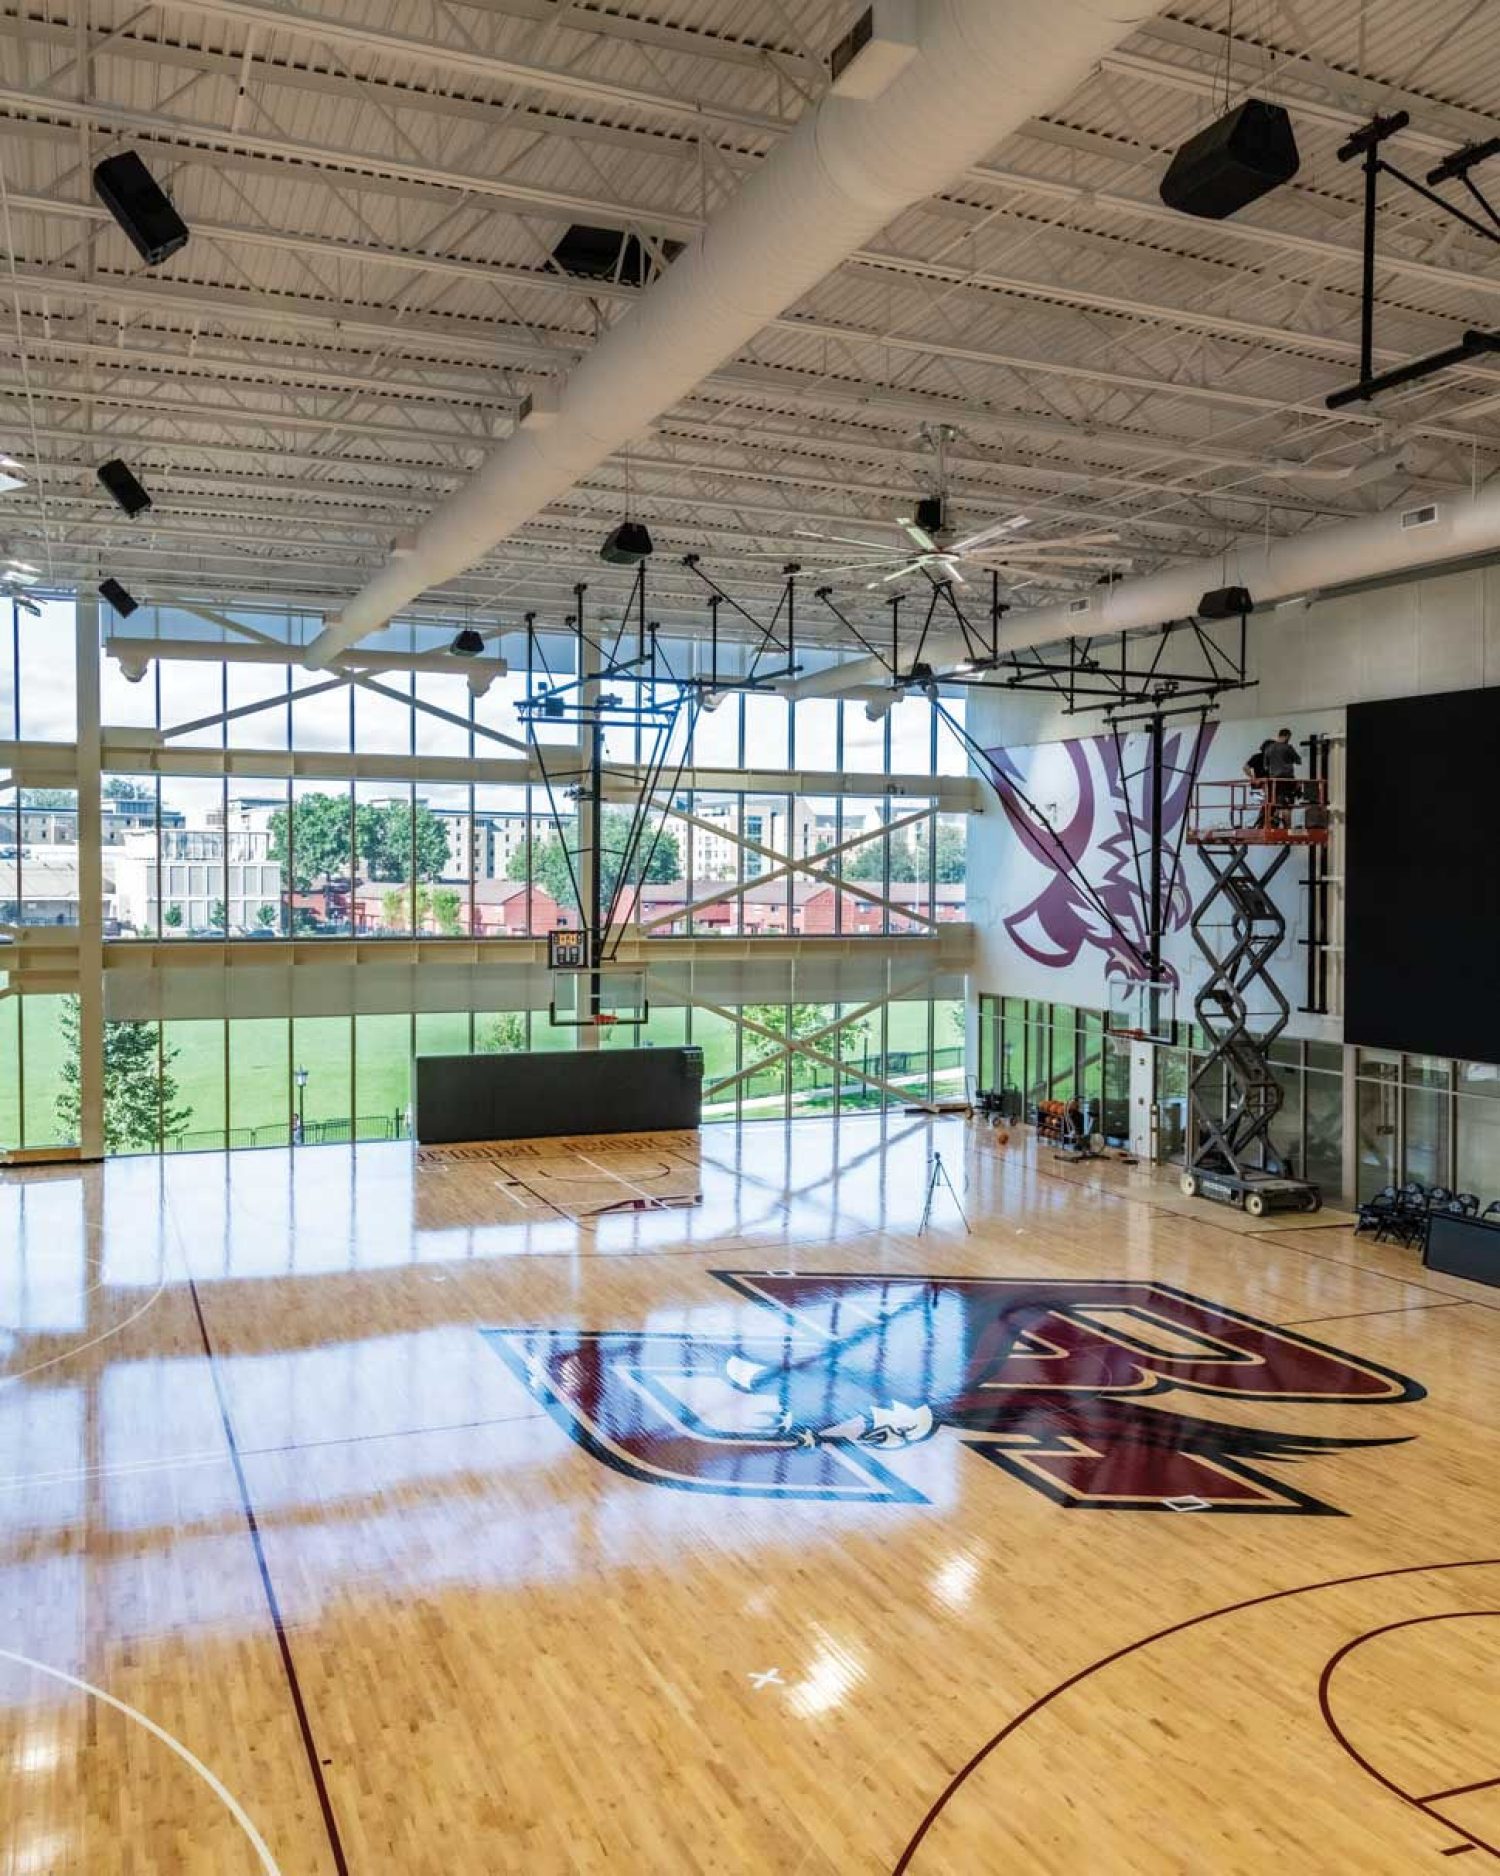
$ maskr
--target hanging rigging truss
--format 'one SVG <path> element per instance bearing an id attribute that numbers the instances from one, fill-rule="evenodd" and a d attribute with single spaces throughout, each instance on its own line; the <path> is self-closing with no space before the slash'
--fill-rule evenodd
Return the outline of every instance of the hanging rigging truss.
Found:
<path id="1" fill-rule="evenodd" d="M 1500 243 L 1500 215 L 1473 178 L 1474 170 L 1500 153 L 1500 136 L 1461 146 L 1443 159 L 1427 175 L 1424 183 L 1409 175 L 1382 154 L 1382 147 L 1410 124 L 1409 114 L 1404 110 L 1376 116 L 1349 137 L 1336 153 L 1341 164 L 1360 159 L 1363 172 L 1363 218 L 1360 365 L 1357 381 L 1328 395 L 1325 401 L 1331 411 L 1371 399 L 1382 392 L 1425 379 L 1445 369 L 1500 350 L 1500 333 L 1478 329 L 1467 329 L 1453 345 L 1379 373 L 1374 369 L 1374 324 L 1376 305 L 1376 246 L 1379 178 L 1389 176 L 1467 229 L 1492 243 Z M 1484 220 L 1438 193 L 1438 185 L 1456 180 L 1482 212 Z"/>
<path id="2" fill-rule="evenodd" d="M 1009 605 L 999 597 L 999 575 L 992 572 L 983 612 L 976 617 L 971 599 L 968 609 L 950 581 L 933 581 L 914 648 L 904 656 L 901 641 L 903 596 L 890 599 L 891 629 L 887 647 L 860 629 L 835 600 L 832 587 L 817 588 L 815 595 L 859 644 L 883 665 L 894 689 L 925 688 L 938 683 L 966 688 L 1002 688 L 1046 692 L 1061 702 L 1064 713 L 1156 707 L 1199 699 L 1210 702 L 1224 693 L 1254 686 L 1247 664 L 1248 612 L 1224 620 L 1208 620 L 1195 615 L 1144 631 L 1070 638 L 1047 649 L 1000 651 L 1001 624 Z M 925 659 L 929 637 L 936 623 L 957 625 L 964 656 L 940 676 Z"/>

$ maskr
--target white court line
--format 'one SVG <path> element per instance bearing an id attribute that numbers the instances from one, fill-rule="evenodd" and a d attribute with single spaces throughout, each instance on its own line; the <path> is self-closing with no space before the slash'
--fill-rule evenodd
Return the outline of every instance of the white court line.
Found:
<path id="1" fill-rule="evenodd" d="M 139 1724 L 181 1758 L 214 1793 L 236 1821 L 253 1848 L 263 1870 L 270 1876 L 282 1876 L 271 1852 L 242 1806 L 211 1770 L 187 1747 L 145 1714 L 94 1685 L 33 1659 L 6 1649 L 0 1649 L 0 1659 L 20 1665 L 84 1693 L 114 1709 Z"/>
<path id="2" fill-rule="evenodd" d="M 575 1151 L 574 1156 L 606 1178 L 614 1180 L 636 1195 L 645 1199 L 649 1205 L 657 1209 L 672 1209 L 658 1196 L 591 1160 L 584 1153 Z"/>
<path id="3" fill-rule="evenodd" d="M 0 1378 L 0 1390 L 60 1363 L 74 1358 L 122 1331 L 138 1319 L 159 1299 L 166 1287 L 165 1275 L 151 1296 L 133 1312 L 118 1323 L 87 1341 L 34 1366 Z"/>
<path id="4" fill-rule="evenodd" d="M 12 1491 L 36 1486 L 73 1482 L 85 1479 L 127 1476 L 154 1471 L 163 1471 L 227 1460 L 227 1451 L 223 1448 L 179 1455 L 165 1455 L 154 1458 L 117 1462 L 38 1473 L 0 1477 L 0 1491 Z"/>

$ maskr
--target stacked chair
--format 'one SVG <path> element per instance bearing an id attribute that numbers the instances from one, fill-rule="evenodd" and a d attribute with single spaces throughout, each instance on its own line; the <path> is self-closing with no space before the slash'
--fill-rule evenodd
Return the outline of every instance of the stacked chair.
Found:
<path id="1" fill-rule="evenodd" d="M 1482 1215 L 1479 1195 L 1468 1193 L 1455 1194 L 1443 1186 L 1428 1187 L 1416 1180 L 1399 1186 L 1389 1185 L 1359 1206 L 1356 1233 L 1373 1231 L 1376 1242 L 1394 1241 L 1411 1247 L 1423 1240 L 1429 1215 L 1437 1212 L 1473 1217 Z M 1500 1218 L 1500 1200 L 1494 1200 L 1484 1209 L 1483 1216 Z"/>

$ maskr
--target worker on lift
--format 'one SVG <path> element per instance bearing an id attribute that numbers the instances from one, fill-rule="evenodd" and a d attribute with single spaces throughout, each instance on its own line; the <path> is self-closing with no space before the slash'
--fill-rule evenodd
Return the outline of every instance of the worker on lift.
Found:
<path id="1" fill-rule="evenodd" d="M 1263 766 L 1272 826 L 1285 828 L 1290 826 L 1290 811 L 1297 798 L 1296 771 L 1301 762 L 1301 755 L 1292 740 L 1292 730 L 1282 727 L 1274 739 L 1267 739 L 1261 746 L 1259 753 Z"/>

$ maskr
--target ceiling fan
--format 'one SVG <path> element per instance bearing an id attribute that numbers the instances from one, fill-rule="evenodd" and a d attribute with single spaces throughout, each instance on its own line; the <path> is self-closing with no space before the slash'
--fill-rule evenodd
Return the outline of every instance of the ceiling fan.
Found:
<path id="1" fill-rule="evenodd" d="M 798 538 L 864 550 L 864 558 L 822 571 L 829 575 L 864 572 L 878 576 L 867 582 L 867 591 L 922 573 L 935 585 L 967 583 L 960 566 L 967 562 L 970 573 L 1003 572 L 1016 584 L 1071 585 L 1084 576 L 1125 569 L 1131 563 L 1120 555 L 1095 551 L 1121 539 L 1117 532 L 1099 530 L 1050 538 L 1021 537 L 1031 519 L 1019 513 L 955 539 L 948 519 L 946 449 L 956 433 L 952 425 L 940 424 L 923 429 L 923 439 L 935 453 L 937 492 L 918 499 L 911 513 L 897 516 L 895 524 L 906 538 L 903 542 L 843 536 L 810 529 L 794 530 Z"/>
<path id="2" fill-rule="evenodd" d="M 863 549 L 865 558 L 822 571 L 829 574 L 870 572 L 879 576 L 866 582 L 869 591 L 919 573 L 938 583 L 967 584 L 961 563 L 968 564 L 970 573 L 994 571 L 1020 576 L 1015 583 L 1072 584 L 1068 570 L 1092 574 L 1125 568 L 1131 563 L 1119 555 L 1094 551 L 1121 538 L 1112 530 L 1038 539 L 1018 537 L 1030 519 L 1019 514 L 954 540 L 941 514 L 941 498 L 928 498 L 918 504 L 915 516 L 897 516 L 896 526 L 906 535 L 908 544 L 841 536 L 807 529 L 795 530 L 798 538 Z"/>

